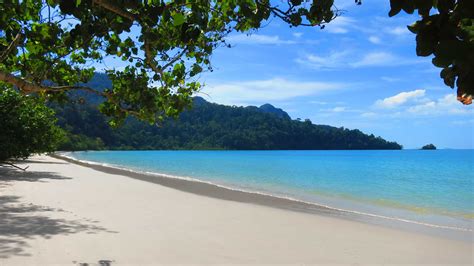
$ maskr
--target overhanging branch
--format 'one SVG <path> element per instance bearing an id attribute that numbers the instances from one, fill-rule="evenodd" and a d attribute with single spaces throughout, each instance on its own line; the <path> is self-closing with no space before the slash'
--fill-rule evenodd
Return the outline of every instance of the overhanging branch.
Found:
<path id="1" fill-rule="evenodd" d="M 23 37 L 21 33 L 18 33 L 12 41 L 5 50 L 1 53 L 0 58 L 0 62 L 4 62 L 3 61 L 13 49 L 17 47 L 22 38 Z"/>
<path id="2" fill-rule="evenodd" d="M 137 20 L 137 19 L 134 14 L 131 13 L 113 4 L 106 0 L 93 0 L 93 3 L 114 13 L 130 20 L 133 21 Z"/>
<path id="3" fill-rule="evenodd" d="M 10 73 L 6 72 L 0 70 L 0 81 L 10 84 L 18 88 L 21 92 L 26 94 L 31 93 L 43 91 L 48 91 L 53 92 L 72 90 L 81 90 L 90 92 L 101 96 L 105 96 L 104 93 L 98 91 L 89 87 L 72 85 L 73 86 L 45 86 L 27 81 Z"/>
<path id="4" fill-rule="evenodd" d="M 30 93 L 45 90 L 46 88 L 40 85 L 34 84 L 30 82 L 26 81 L 21 78 L 15 76 L 10 73 L 6 72 L 0 70 L 0 81 L 2 81 L 15 86 L 21 91 L 25 93 Z"/>

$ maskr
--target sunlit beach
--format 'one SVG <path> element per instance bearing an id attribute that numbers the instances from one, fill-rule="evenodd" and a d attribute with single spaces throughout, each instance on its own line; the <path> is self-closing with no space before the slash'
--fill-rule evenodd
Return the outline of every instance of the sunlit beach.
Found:
<path id="1" fill-rule="evenodd" d="M 474 265 L 474 111 L 472 103 L 474 92 L 474 0 L 409 1 L 405 0 L 230 0 L 208 1 L 153 0 L 40 0 L 24 1 L 0 0 L 0 265 L 64 265 L 87 266 L 146 265 Z"/>

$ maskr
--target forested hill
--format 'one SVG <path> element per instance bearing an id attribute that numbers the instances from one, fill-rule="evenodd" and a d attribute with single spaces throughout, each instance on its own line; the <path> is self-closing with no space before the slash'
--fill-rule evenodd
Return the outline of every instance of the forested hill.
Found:
<path id="1" fill-rule="evenodd" d="M 64 150 L 127 149 L 243 149 L 251 150 L 262 149 L 378 149 L 401 149 L 400 145 L 394 142 L 389 142 L 379 137 L 364 134 L 360 131 L 321 125 L 314 125 L 308 120 L 304 121 L 292 120 L 287 113 L 269 104 L 258 107 L 233 107 L 210 103 L 199 97 L 195 97 L 193 108 L 182 113 L 178 120 L 171 119 L 164 122 L 160 127 L 141 122 L 133 118 L 128 119 L 119 129 L 113 129 L 108 126 L 106 118 L 97 110 L 96 103 L 79 105 L 70 104 L 62 107 L 55 107 L 60 125 L 68 132 L 66 141 L 60 148 Z"/>

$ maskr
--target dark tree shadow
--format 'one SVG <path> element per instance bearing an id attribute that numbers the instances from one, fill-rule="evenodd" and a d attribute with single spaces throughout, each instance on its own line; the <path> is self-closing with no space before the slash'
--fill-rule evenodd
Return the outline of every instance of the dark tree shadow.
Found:
<path id="1" fill-rule="evenodd" d="M 67 164 L 67 162 L 58 162 L 46 161 L 30 159 L 27 159 L 23 160 L 19 160 L 14 162 L 14 163 L 19 164 Z"/>
<path id="2" fill-rule="evenodd" d="M 10 167 L 0 166 L 0 182 L 4 181 L 5 182 L 19 181 L 34 182 L 43 182 L 48 179 L 59 180 L 66 180 L 72 178 L 61 176 L 52 172 L 46 172 L 28 171 L 30 170 L 23 171 L 16 169 Z"/>
<path id="3" fill-rule="evenodd" d="M 71 220 L 50 218 L 47 212 L 64 212 L 64 210 L 51 208 L 32 204 L 20 203 L 20 197 L 16 196 L 0 196 L 0 259 L 7 258 L 11 256 L 29 256 L 26 250 L 29 246 L 27 240 L 39 237 L 50 238 L 56 235 L 66 235 L 84 232 L 90 234 L 94 234 L 102 232 L 111 233 L 118 233 L 95 224 L 98 222 L 85 219 Z"/>
<path id="4" fill-rule="evenodd" d="M 5 195 L 0 195 L 0 260 L 13 256 L 31 256 L 27 251 L 29 246 L 28 240 L 39 237 L 46 238 L 50 238 L 56 235 L 66 235 L 78 233 L 84 233 L 93 234 L 102 232 L 111 233 L 118 233 L 97 225 L 98 222 L 86 219 L 73 219 L 75 220 L 51 218 L 51 212 L 64 212 L 64 210 L 51 208 L 37 205 L 31 203 L 27 204 L 21 201 L 21 197 Z M 49 172 L 22 171 L 4 167 L 0 167 L 0 189 L 2 184 L 6 184 L 17 181 L 28 182 L 44 182 L 48 179 L 61 180 L 67 180 L 72 178 L 65 177 Z"/>

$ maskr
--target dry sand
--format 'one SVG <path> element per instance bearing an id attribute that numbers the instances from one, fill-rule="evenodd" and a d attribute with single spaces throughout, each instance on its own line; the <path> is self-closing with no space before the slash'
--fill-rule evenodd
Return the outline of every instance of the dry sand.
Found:
<path id="1" fill-rule="evenodd" d="M 286 210 L 247 202 L 222 196 L 212 197 L 204 196 L 205 192 L 190 193 L 193 189 L 179 190 L 158 184 L 152 184 L 116 173 L 108 173 L 46 156 L 36 156 L 24 165 L 30 165 L 29 169 L 25 172 L 0 167 L 0 265 L 71 265 L 83 263 L 97 265 L 111 261 L 111 265 L 200 264 L 251 264 L 386 265 L 402 264 L 407 265 L 473 265 L 473 241 L 460 241 L 327 216 Z M 186 186 L 194 186 L 189 181 Z"/>

